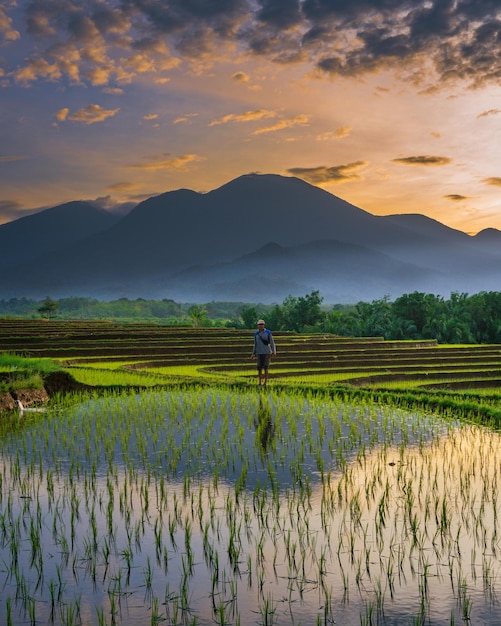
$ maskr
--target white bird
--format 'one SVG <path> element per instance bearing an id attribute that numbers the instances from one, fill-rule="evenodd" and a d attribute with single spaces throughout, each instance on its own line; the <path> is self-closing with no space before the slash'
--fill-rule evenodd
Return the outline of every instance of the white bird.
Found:
<path id="1" fill-rule="evenodd" d="M 19 399 L 17 399 L 17 403 L 19 411 L 23 413 L 27 411 L 36 412 L 42 412 L 46 410 L 45 408 L 41 407 L 25 407 Z"/>

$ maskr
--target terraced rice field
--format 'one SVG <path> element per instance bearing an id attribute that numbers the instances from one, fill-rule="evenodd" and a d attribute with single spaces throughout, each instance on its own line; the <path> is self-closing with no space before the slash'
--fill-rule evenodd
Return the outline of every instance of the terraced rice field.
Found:
<path id="1" fill-rule="evenodd" d="M 346 624 L 400 626 L 501 623 L 501 553 L 498 528 L 501 512 L 498 490 L 501 473 L 500 346 L 440 346 L 434 341 L 389 343 L 381 339 L 275 333 L 279 356 L 273 363 L 269 389 L 255 387 L 255 364 L 250 359 L 253 331 L 180 329 L 139 324 L 4 320 L 0 322 L 0 351 L 58 361 L 79 381 L 102 388 L 58 397 L 38 412 L 5 416 L 0 439 L 0 625 L 141 626 L 164 623 L 173 626 L 291 626 Z M 466 385 L 469 392 L 446 389 Z"/>
<path id="2" fill-rule="evenodd" d="M 1 320 L 0 325 L 0 350 L 36 357 L 50 357 L 60 362 L 78 378 L 83 375 L 83 370 L 96 369 L 111 371 L 142 373 L 169 381 L 181 378 L 198 378 L 226 382 L 252 382 L 255 378 L 255 365 L 251 358 L 252 330 L 179 328 L 137 323 L 127 323 L 30 320 Z M 381 337 L 349 338 L 327 335 L 302 335 L 282 332 L 274 334 L 279 352 L 270 369 L 271 384 L 319 383 L 371 387 L 391 387 L 397 385 L 409 387 L 460 389 L 501 388 L 501 345 L 438 345 L 434 339 L 423 341 L 386 341 Z"/>

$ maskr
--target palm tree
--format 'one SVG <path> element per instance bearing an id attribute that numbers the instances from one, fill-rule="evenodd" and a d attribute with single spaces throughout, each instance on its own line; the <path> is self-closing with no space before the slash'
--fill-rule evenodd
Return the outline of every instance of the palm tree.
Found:
<path id="1" fill-rule="evenodd" d="M 201 327 L 202 323 L 207 317 L 207 309 L 202 305 L 194 305 L 189 308 L 188 314 L 192 321 L 192 325 L 195 327 Z"/>

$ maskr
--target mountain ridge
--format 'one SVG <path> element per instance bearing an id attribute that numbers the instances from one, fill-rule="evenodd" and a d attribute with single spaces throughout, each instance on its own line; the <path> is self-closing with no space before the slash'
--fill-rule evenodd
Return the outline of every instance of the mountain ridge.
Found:
<path id="1" fill-rule="evenodd" d="M 0 267 L 10 267 L 22 262 L 59 249 L 64 245 L 70 245 L 88 236 L 104 231 L 118 221 L 120 217 L 84 201 L 71 201 L 28 216 L 23 216 L 16 220 L 0 225 Z"/>
<path id="2" fill-rule="evenodd" d="M 272 174 L 245 174 L 207 193 L 180 189 L 153 196 L 140 203 L 124 216 L 103 217 L 94 207 L 74 204 L 76 218 L 72 221 L 71 203 L 50 209 L 0 226 L 0 245 L 15 230 L 17 239 L 34 242 L 30 254 L 16 254 L 12 245 L 10 261 L 0 252 L 0 265 L 7 269 L 0 277 L 0 297 L 31 297 L 80 295 L 100 298 L 135 297 L 189 299 L 190 293 L 206 300 L 234 297 L 243 301 L 275 302 L 290 294 L 298 295 L 318 288 L 329 302 L 348 302 L 387 296 L 393 297 L 418 290 L 448 296 L 451 291 L 472 292 L 497 289 L 501 281 L 501 231 L 489 228 L 474 237 L 420 214 L 376 216 L 300 179 Z M 82 216 L 87 210 L 88 222 Z"/>

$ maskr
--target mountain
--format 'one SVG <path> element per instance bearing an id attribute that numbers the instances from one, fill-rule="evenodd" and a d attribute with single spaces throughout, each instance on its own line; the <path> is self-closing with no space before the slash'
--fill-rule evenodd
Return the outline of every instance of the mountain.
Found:
<path id="1" fill-rule="evenodd" d="M 441 285 L 441 277 L 439 273 L 395 260 L 381 253 L 359 246 L 331 240 L 322 240 L 296 246 L 284 247 L 271 243 L 256 251 L 227 263 L 210 266 L 200 266 L 187 269 L 165 283 L 165 287 L 181 301 L 192 299 L 203 302 L 211 300 L 247 300 L 249 290 L 260 296 L 253 299 L 262 302 L 272 301 L 279 302 L 289 295 L 302 295 L 317 289 L 327 302 L 346 303 L 376 299 L 388 294 L 396 294 L 396 286 L 413 284 L 416 290 L 432 289 Z"/>
<path id="2" fill-rule="evenodd" d="M 467 243 L 472 238 L 462 231 L 449 227 L 432 218 L 419 214 L 395 214 L 381 217 L 383 220 L 399 225 L 413 231 L 414 233 L 419 234 L 432 239 L 437 239 L 443 242 L 454 243 Z"/>
<path id="3" fill-rule="evenodd" d="M 24 262 L 37 258 L 105 230 L 114 224 L 119 218 L 108 212 L 97 208 L 88 203 L 81 201 L 73 201 L 19 219 L 0 226 L 0 267 L 14 267 Z"/>
<path id="4" fill-rule="evenodd" d="M 328 302 L 350 302 L 419 291 L 431 292 L 447 296 L 453 291 L 472 293 L 482 290 L 498 290 L 501 283 L 501 232 L 490 229 L 474 237 L 421 215 L 375 216 L 327 192 L 296 178 L 273 175 L 248 174 L 207 193 L 198 193 L 184 188 L 146 199 L 121 218 L 114 216 L 107 226 L 98 215 L 92 231 L 89 206 L 81 214 L 75 209 L 86 203 L 71 203 L 0 226 L 0 244 L 14 233 L 18 241 L 30 242 L 31 250 L 22 254 L 0 254 L 0 261 L 10 258 L 9 270 L 0 275 L 0 297 L 32 297 L 80 295 L 105 299 L 119 297 L 171 298 L 184 301 L 205 301 L 216 299 L 269 302 L 278 302 L 288 295 L 301 295 L 317 288 Z M 44 225 L 44 236 L 36 218 Z"/>
<path id="5" fill-rule="evenodd" d="M 494 247 L 488 249 L 484 247 L 480 241 L 459 230 L 448 227 L 438 221 L 423 215 L 409 214 L 381 216 L 380 219 L 402 228 L 412 234 L 411 238 L 407 237 L 391 243 L 385 247 L 385 252 L 407 261 L 410 261 L 424 267 L 438 267 L 443 271 L 462 274 L 464 278 L 472 273 L 489 273 L 492 268 L 492 263 L 501 258 L 501 247 L 496 251 Z"/>
<path id="6" fill-rule="evenodd" d="M 473 238 L 480 247 L 484 250 L 493 254 L 499 254 L 499 250 L 501 250 L 501 231 L 493 228 L 488 228 L 483 230 L 476 234 Z"/>

